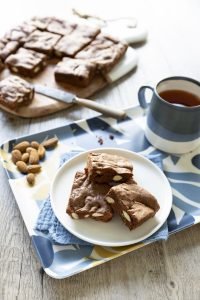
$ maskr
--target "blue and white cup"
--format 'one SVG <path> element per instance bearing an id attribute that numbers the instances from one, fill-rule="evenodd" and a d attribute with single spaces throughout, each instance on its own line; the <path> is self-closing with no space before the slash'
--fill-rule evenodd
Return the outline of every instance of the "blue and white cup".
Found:
<path id="1" fill-rule="evenodd" d="M 169 77 L 158 82 L 155 88 L 148 86 L 142 86 L 138 92 L 139 103 L 142 108 L 147 109 L 147 120 L 145 132 L 145 135 L 149 142 L 155 147 L 163 151 L 174 154 L 183 154 L 191 151 L 200 146 L 200 82 L 186 77 Z M 199 99 L 195 106 L 178 105 L 167 101 L 160 96 L 161 93 L 172 90 L 177 90 L 191 93 Z M 150 89 L 152 93 L 151 101 L 148 105 L 146 98 L 146 89 Z"/>

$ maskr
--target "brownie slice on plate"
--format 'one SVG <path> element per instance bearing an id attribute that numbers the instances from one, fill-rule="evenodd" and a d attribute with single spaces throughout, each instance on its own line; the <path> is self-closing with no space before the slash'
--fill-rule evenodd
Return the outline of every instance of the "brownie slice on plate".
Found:
<path id="1" fill-rule="evenodd" d="M 106 222 L 110 220 L 113 215 L 111 206 L 105 201 L 105 196 L 108 192 L 111 187 L 107 184 L 101 184 L 90 182 L 85 172 L 77 172 L 75 176 L 66 212 L 74 219 L 84 219 L 91 218 L 95 220 Z"/>
<path id="2" fill-rule="evenodd" d="M 91 153 L 88 155 L 87 164 L 87 169 L 88 175 L 91 181 L 102 183 L 117 182 L 117 183 L 124 182 L 125 182 L 131 179 L 133 174 L 132 175 L 133 168 L 132 163 L 131 165 L 130 161 L 123 157 L 117 155 L 113 155 L 105 153 L 97 153 L 93 152 L 95 153 Z"/>
<path id="3" fill-rule="evenodd" d="M 63 58 L 61 62 L 58 63 L 55 69 L 55 80 L 60 81 L 83 87 L 85 87 L 89 85 L 95 74 L 96 69 L 96 65 L 90 62 L 88 62 L 84 60 L 67 58 Z"/>
<path id="4" fill-rule="evenodd" d="M 137 227 L 143 223 L 147 220 L 154 216 L 160 207 L 156 199 L 153 195 L 143 188 L 135 184 L 130 184 L 124 183 L 118 185 L 111 188 L 106 196 L 106 200 L 112 207 L 115 212 L 120 215 L 120 216 L 123 221 L 129 228 L 131 230 Z"/>
<path id="5" fill-rule="evenodd" d="M 0 82 L 0 104 L 4 105 L 4 106 L 15 110 L 21 106 L 25 106 L 30 104 L 34 96 L 34 90 L 32 86 L 26 81 L 16 76 L 10 76 L 5 79 L 1 81 Z"/>

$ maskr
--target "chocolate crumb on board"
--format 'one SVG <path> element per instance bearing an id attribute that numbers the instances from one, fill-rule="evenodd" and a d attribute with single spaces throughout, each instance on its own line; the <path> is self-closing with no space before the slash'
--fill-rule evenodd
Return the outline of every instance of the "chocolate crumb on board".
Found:
<path id="1" fill-rule="evenodd" d="M 112 141 L 114 138 L 115 137 L 111 134 L 110 133 L 109 137 Z"/>

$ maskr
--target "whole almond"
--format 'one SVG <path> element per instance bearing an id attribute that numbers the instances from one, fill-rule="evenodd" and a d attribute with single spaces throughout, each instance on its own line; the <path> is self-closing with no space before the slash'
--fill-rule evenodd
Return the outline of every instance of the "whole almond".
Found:
<path id="1" fill-rule="evenodd" d="M 35 175 L 33 173 L 29 173 L 26 177 L 27 181 L 29 184 L 30 185 L 34 185 L 35 181 Z"/>
<path id="2" fill-rule="evenodd" d="M 30 154 L 31 151 L 36 149 L 32 148 L 34 147 L 27 147 L 26 152 Z"/>
<path id="3" fill-rule="evenodd" d="M 38 164 L 39 160 L 39 158 L 38 151 L 36 149 L 32 149 L 30 152 L 29 159 L 29 164 L 35 165 L 33 164 Z"/>
<path id="4" fill-rule="evenodd" d="M 45 155 L 46 151 L 43 145 L 41 144 L 40 143 L 38 150 L 39 159 L 43 159 Z"/>
<path id="5" fill-rule="evenodd" d="M 15 165 L 17 161 L 21 160 L 22 155 L 20 151 L 16 149 L 17 150 L 13 150 L 12 153 L 12 160 L 14 164 L 15 162 Z"/>
<path id="6" fill-rule="evenodd" d="M 34 164 L 36 165 L 28 165 L 27 168 L 27 172 L 30 173 L 36 173 L 40 172 L 41 168 L 42 167 L 38 164 Z"/>
<path id="7" fill-rule="evenodd" d="M 30 146 L 30 143 L 28 141 L 25 141 L 21 142 L 14 146 L 14 150 L 18 150 L 22 152 L 22 153 L 26 151 L 26 148 Z"/>
<path id="8" fill-rule="evenodd" d="M 21 161 L 17 161 L 16 164 L 17 167 L 20 172 L 26 174 L 27 172 L 27 164 L 25 162 Z"/>
<path id="9" fill-rule="evenodd" d="M 43 142 L 42 144 L 47 150 L 47 148 L 51 148 L 56 146 L 58 142 L 58 138 L 56 137 L 49 139 Z"/>
<path id="10" fill-rule="evenodd" d="M 36 141 L 32 141 L 31 143 L 31 147 L 37 149 L 38 149 L 40 144 Z"/>
<path id="11" fill-rule="evenodd" d="M 121 180 L 122 180 L 122 176 L 120 175 L 116 175 L 112 178 L 113 180 L 113 181 L 117 182 Z"/>
<path id="12" fill-rule="evenodd" d="M 22 158 L 21 156 L 21 160 L 25 162 L 26 164 L 28 162 L 29 158 L 29 153 L 23 153 Z"/>

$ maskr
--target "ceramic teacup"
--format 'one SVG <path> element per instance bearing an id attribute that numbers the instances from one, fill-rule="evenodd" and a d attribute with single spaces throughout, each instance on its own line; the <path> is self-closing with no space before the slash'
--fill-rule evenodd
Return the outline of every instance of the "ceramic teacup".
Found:
<path id="1" fill-rule="evenodd" d="M 158 82 L 155 88 L 148 86 L 143 86 L 139 89 L 138 94 L 139 102 L 142 108 L 147 108 L 147 122 L 145 132 L 146 137 L 151 144 L 162 151 L 175 154 L 183 154 L 193 150 L 200 145 L 200 82 L 190 78 L 177 76 L 178 77 L 172 77 L 166 78 Z M 152 92 L 152 96 L 150 104 L 147 102 L 145 93 L 146 89 L 150 89 Z"/>

